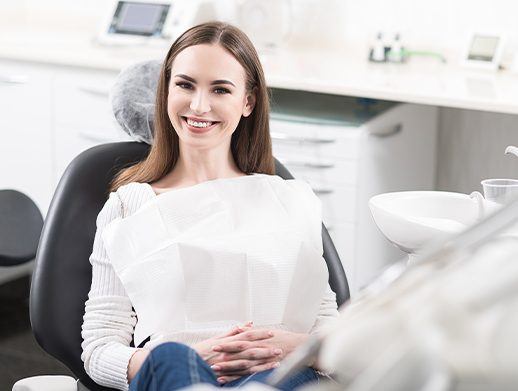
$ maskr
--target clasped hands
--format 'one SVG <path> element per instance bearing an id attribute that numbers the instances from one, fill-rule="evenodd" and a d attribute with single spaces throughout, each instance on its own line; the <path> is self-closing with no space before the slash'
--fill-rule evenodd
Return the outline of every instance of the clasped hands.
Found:
<path id="1" fill-rule="evenodd" d="M 246 375 L 278 367 L 281 360 L 285 357 L 308 338 L 308 334 L 296 333 L 278 329 L 262 329 L 254 328 L 251 321 L 243 326 L 236 326 L 228 333 L 199 342 L 191 347 L 211 366 L 211 369 L 217 374 L 217 381 L 222 384 L 232 381 Z"/>

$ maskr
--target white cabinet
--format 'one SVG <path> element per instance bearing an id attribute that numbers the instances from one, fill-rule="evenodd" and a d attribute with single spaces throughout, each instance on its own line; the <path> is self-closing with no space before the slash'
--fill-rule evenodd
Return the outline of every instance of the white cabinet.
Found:
<path id="1" fill-rule="evenodd" d="M 284 164 L 296 178 L 307 181 L 322 202 L 323 219 L 337 249 L 348 277 L 353 295 L 363 286 L 369 282 L 386 266 L 402 257 L 402 253 L 384 238 L 373 222 L 368 206 L 368 201 L 373 195 L 391 191 L 424 189 L 429 190 L 434 189 L 437 122 L 437 109 L 433 107 L 370 100 L 297 91 L 273 90 L 272 118 L 270 122 L 274 156 Z"/>
<path id="2" fill-rule="evenodd" d="M 21 191 L 32 197 L 45 217 L 56 186 L 69 163 L 81 152 L 96 145 L 110 142 L 131 140 L 119 127 L 112 114 L 108 96 L 109 91 L 118 73 L 77 68 L 52 66 L 20 62 L 0 61 L 0 130 L 2 138 L 0 142 L 0 189 L 11 188 Z"/>
<path id="3" fill-rule="evenodd" d="M 99 144 L 128 140 L 132 139 L 122 131 L 114 118 L 109 100 L 109 92 L 117 74 L 113 72 L 105 72 L 92 70 L 64 69 L 55 74 L 53 86 L 54 100 L 53 112 L 54 122 L 54 176 L 53 181 L 56 186 L 64 171 L 73 158 L 83 151 Z"/>
<path id="4" fill-rule="evenodd" d="M 52 195 L 52 165 L 51 84 L 52 78 L 49 70 L 17 63 L 7 62 L 0 62 L 0 189 L 14 189 L 29 195 L 36 203 L 44 215 Z"/>

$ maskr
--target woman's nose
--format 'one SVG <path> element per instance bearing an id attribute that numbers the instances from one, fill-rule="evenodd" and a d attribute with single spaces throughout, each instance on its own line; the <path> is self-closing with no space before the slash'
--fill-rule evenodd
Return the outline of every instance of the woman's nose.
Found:
<path id="1" fill-rule="evenodd" d="M 194 112 L 199 114 L 204 113 L 210 111 L 210 106 L 209 97 L 202 91 L 197 91 L 193 96 L 192 101 L 191 99 L 190 109 Z"/>

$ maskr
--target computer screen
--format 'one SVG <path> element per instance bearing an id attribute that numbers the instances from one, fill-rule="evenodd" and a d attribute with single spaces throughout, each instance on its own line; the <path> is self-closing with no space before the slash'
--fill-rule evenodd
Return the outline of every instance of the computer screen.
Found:
<path id="1" fill-rule="evenodd" d="M 468 55 L 469 60 L 485 61 L 492 62 L 498 46 L 499 40 L 499 36 L 489 36 L 475 35 L 472 40 Z"/>
<path id="2" fill-rule="evenodd" d="M 163 27 L 169 11 L 171 4 L 165 4 L 144 2 L 128 1 L 119 1 L 114 15 L 108 30 L 109 34 L 123 34 L 145 36 L 161 36 L 163 31 Z"/>

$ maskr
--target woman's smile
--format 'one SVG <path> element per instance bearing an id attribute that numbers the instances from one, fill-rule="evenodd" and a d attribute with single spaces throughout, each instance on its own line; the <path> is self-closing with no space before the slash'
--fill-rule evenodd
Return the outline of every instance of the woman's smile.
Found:
<path id="1" fill-rule="evenodd" d="M 193 117 L 181 116 L 182 120 L 190 131 L 196 133 L 205 133 L 213 129 L 220 121 L 215 121 Z"/>

